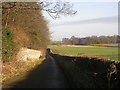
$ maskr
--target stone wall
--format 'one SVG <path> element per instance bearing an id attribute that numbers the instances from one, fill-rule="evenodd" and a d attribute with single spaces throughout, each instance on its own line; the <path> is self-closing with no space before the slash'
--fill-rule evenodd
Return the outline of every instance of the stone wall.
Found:
<path id="1" fill-rule="evenodd" d="M 21 48 L 18 53 L 17 55 L 17 59 L 18 61 L 22 61 L 33 60 L 38 59 L 42 56 L 41 51 L 32 49 L 25 48 Z"/>

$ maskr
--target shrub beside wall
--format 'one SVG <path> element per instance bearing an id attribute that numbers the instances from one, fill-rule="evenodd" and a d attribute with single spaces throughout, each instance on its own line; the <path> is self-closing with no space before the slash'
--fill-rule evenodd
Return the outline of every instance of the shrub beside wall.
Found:
<path id="1" fill-rule="evenodd" d="M 10 60 L 12 55 L 13 55 L 13 52 L 15 48 L 15 43 L 13 41 L 13 35 L 12 31 L 11 31 L 8 29 L 3 29 L 2 32 L 2 56 L 3 62 L 8 61 Z"/>

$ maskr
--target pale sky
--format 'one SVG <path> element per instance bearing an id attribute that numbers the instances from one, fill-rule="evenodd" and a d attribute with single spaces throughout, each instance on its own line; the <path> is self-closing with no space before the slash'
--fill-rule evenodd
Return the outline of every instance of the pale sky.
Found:
<path id="1" fill-rule="evenodd" d="M 117 35 L 118 33 L 118 4 L 117 0 L 115 1 L 117 2 L 113 2 L 113 0 L 108 0 L 112 2 L 108 2 L 107 0 L 103 0 L 107 2 L 81 2 L 75 1 L 77 2 L 70 2 L 74 5 L 73 9 L 77 11 L 77 14 L 73 16 L 60 16 L 62 17 L 55 20 L 54 20 L 44 12 L 45 13 L 43 13 L 45 17 L 48 22 L 48 24 L 50 32 L 52 32 L 52 40 L 55 41 L 61 41 L 63 37 L 64 38 L 70 38 L 72 36 L 81 37 L 85 37 L 95 35 L 99 36 L 102 35 Z M 90 0 L 85 0 L 88 1 Z"/>

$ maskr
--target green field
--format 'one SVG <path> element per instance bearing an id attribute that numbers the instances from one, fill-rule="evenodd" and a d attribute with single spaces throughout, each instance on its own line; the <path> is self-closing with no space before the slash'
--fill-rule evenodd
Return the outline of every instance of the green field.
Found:
<path id="1" fill-rule="evenodd" d="M 62 54 L 67 55 L 72 55 L 79 56 L 77 55 L 82 56 L 90 56 L 103 57 L 108 58 L 112 60 L 119 60 L 118 57 L 118 48 L 114 47 L 65 47 L 50 45 L 52 46 L 49 46 L 50 49 L 55 50 Z"/>
<path id="2" fill-rule="evenodd" d="M 99 46 L 111 46 L 115 47 L 119 46 L 118 42 L 117 44 L 92 44 L 90 45 Z"/>

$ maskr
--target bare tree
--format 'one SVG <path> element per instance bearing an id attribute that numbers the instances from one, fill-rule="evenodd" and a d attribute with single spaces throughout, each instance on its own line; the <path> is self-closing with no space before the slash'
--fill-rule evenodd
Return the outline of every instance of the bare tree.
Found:
<path id="1" fill-rule="evenodd" d="M 22 9 L 21 7 L 23 7 L 23 9 L 29 9 L 33 8 L 31 9 L 37 9 L 45 11 L 49 14 L 49 17 L 50 15 L 53 19 L 60 18 L 61 15 L 74 15 L 78 12 L 74 10 L 73 9 L 73 4 L 71 4 L 68 2 L 63 2 L 60 0 L 56 0 L 56 2 L 51 2 L 46 0 L 38 2 L 38 6 L 39 5 L 41 6 L 39 7 L 36 5 L 35 7 L 33 4 L 29 5 L 26 3 L 18 3 L 16 2 L 8 3 L 6 7 L 6 5 L 3 5 L 7 3 L 3 3 L 2 8 L 3 9 L 8 9 L 15 8 L 20 9 L 18 8 Z"/>
<path id="2" fill-rule="evenodd" d="M 74 15 L 78 12 L 74 10 L 73 9 L 73 4 L 71 4 L 68 2 L 63 2 L 59 0 L 55 1 L 57 2 L 47 2 L 49 1 L 39 2 L 39 3 L 42 8 L 41 9 L 47 12 L 53 19 L 60 18 L 61 15 Z"/>

